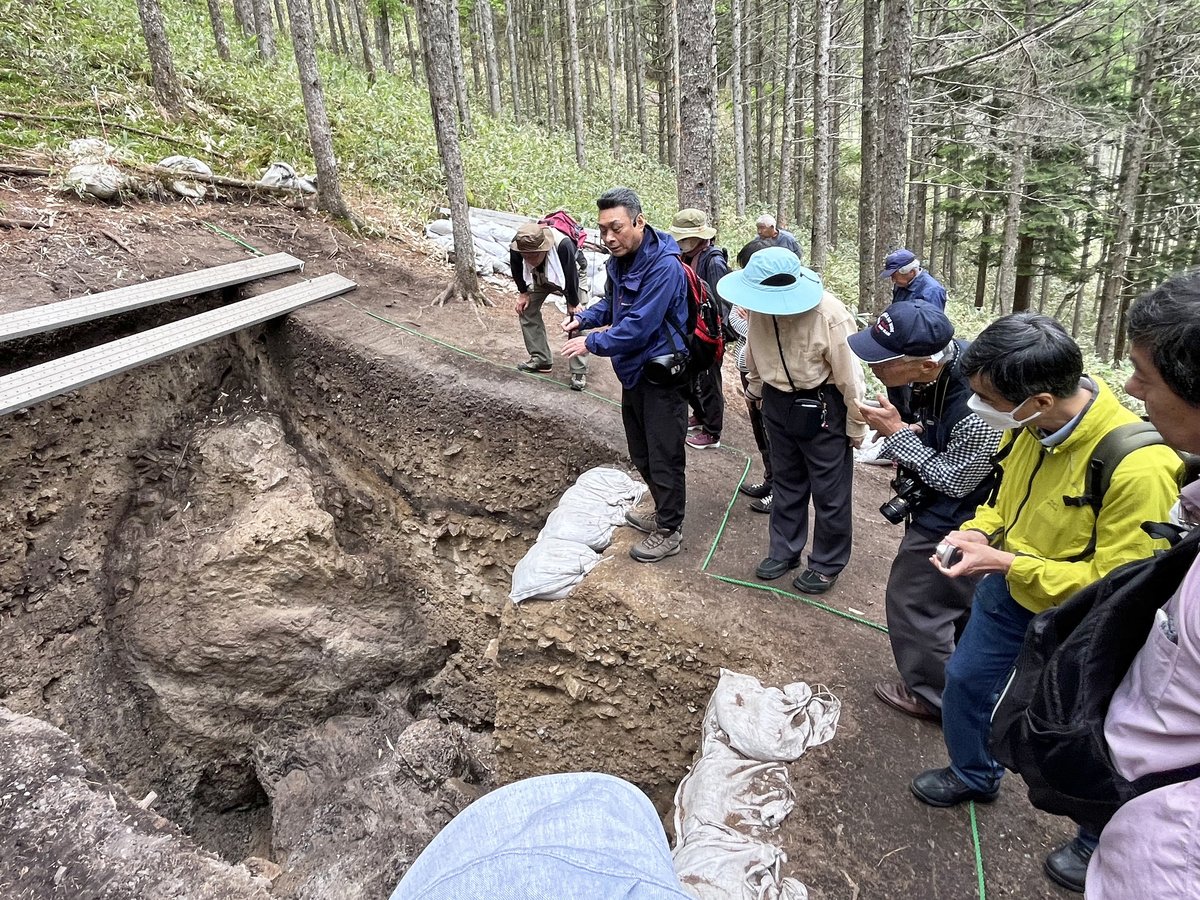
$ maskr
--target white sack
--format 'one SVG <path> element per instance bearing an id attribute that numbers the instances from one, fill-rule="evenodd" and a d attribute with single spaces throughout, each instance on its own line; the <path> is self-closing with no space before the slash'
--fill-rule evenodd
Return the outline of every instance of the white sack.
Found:
<path id="1" fill-rule="evenodd" d="M 551 538 L 538 541 L 514 569 L 510 597 L 515 604 L 528 599 L 556 600 L 564 598 L 602 558 L 585 544 Z"/>
<path id="2" fill-rule="evenodd" d="M 808 892 L 803 884 L 793 879 L 781 877 L 780 869 L 788 857 L 780 848 L 742 835 L 723 825 L 704 822 L 673 853 L 674 866 L 683 888 L 699 900 L 807 900 Z"/>
<path id="3" fill-rule="evenodd" d="M 212 170 L 203 162 L 193 157 L 174 155 L 162 160 L 157 164 L 161 167 L 184 172 L 190 172 L 209 177 L 213 175 Z M 204 184 L 196 181 L 180 179 L 170 182 L 169 189 L 181 196 L 191 199 L 203 199 L 206 193 L 206 188 Z"/>
<path id="4" fill-rule="evenodd" d="M 115 167 L 104 163 L 81 163 L 71 168 L 64 179 L 64 187 L 80 194 L 87 194 L 106 200 L 114 198 L 118 195 L 125 183 L 125 179 Z"/>
<path id="5" fill-rule="evenodd" d="M 791 683 L 782 689 L 765 687 L 753 677 L 722 669 L 720 680 L 710 700 L 710 707 L 715 713 L 717 724 L 728 737 L 728 744 L 749 759 L 793 761 L 811 747 L 825 743 L 834 737 L 840 714 L 840 701 L 829 692 L 816 693 L 804 682 Z"/>
<path id="6" fill-rule="evenodd" d="M 436 219 L 427 224 L 426 229 L 426 234 L 444 236 L 452 234 L 452 222 L 447 219 Z"/>
<path id="7" fill-rule="evenodd" d="M 67 146 L 67 153 L 72 157 L 82 160 L 102 160 L 112 156 L 116 153 L 116 148 L 101 139 L 95 138 L 83 138 L 70 141 Z"/>
<path id="8" fill-rule="evenodd" d="M 612 522 L 607 507 L 598 514 L 588 509 L 574 506 L 559 506 L 549 515 L 538 540 L 555 539 L 571 541 L 586 545 L 596 552 L 601 552 L 610 545 L 617 523 Z"/>
<path id="9" fill-rule="evenodd" d="M 787 767 L 784 763 L 747 760 L 732 749 L 719 744 L 708 748 L 680 784 L 675 796 L 674 832 L 680 842 L 686 842 L 693 831 L 703 823 L 724 824 L 742 834 L 759 837 L 780 825 L 795 806 L 795 794 L 790 786 Z"/>

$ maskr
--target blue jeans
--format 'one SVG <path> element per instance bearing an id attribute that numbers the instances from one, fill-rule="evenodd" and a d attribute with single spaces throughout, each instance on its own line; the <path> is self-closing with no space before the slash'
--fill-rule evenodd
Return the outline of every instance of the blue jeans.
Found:
<path id="1" fill-rule="evenodd" d="M 991 754 L 988 743 L 991 713 L 1021 648 L 1027 626 L 1034 614 L 1014 601 L 1003 575 L 994 573 L 983 577 L 975 590 L 969 620 L 961 638 L 947 664 L 942 706 L 943 733 L 953 772 L 969 787 L 976 791 L 989 792 L 998 786 L 1004 770 Z"/>

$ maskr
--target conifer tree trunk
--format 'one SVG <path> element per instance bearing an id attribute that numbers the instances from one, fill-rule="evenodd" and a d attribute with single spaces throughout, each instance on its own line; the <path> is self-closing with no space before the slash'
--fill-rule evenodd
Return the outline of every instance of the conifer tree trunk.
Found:
<path id="1" fill-rule="evenodd" d="M 449 53 L 455 100 L 458 108 L 459 122 L 463 134 L 469 136 L 473 134 L 473 130 L 469 100 L 467 93 L 460 22 L 460 13 L 458 0 L 448 0 L 447 17 L 449 26 L 450 42 L 444 46 L 449 48 Z"/>
<path id="2" fill-rule="evenodd" d="M 610 145 L 613 156 L 618 159 L 620 155 L 620 129 L 619 100 L 617 92 L 617 70 L 616 33 L 612 0 L 605 0 L 605 28 L 609 106 Z"/>
<path id="3" fill-rule="evenodd" d="M 878 139 L 880 151 L 878 175 L 879 193 L 875 260 L 882 260 L 887 254 L 901 246 L 904 239 L 905 184 L 908 167 L 910 88 L 913 0 L 887 0 L 884 33 L 886 40 L 880 51 L 880 95 L 881 121 Z M 874 312 L 880 312 L 891 300 L 891 285 L 884 279 L 876 279 Z"/>
<path id="4" fill-rule="evenodd" d="M 386 3 L 380 3 L 375 19 L 376 31 L 376 43 L 380 53 L 381 61 L 385 71 L 391 75 L 395 75 L 395 67 L 392 44 L 390 14 Z"/>
<path id="5" fill-rule="evenodd" d="M 518 59 L 516 34 L 517 30 L 515 0 L 505 0 L 505 9 L 506 17 L 505 28 L 508 51 L 508 57 L 510 81 L 510 100 L 513 110 L 514 121 L 520 125 L 522 121 L 522 90 L 521 86 Z"/>
<path id="6" fill-rule="evenodd" d="M 159 102 L 165 111 L 172 115 L 180 114 L 183 107 L 181 94 L 173 64 L 172 52 L 158 0 L 136 0 L 143 34 L 147 47 L 151 70 L 152 85 Z"/>
<path id="7" fill-rule="evenodd" d="M 632 29 L 632 49 L 634 60 L 635 81 L 637 104 L 637 118 L 639 137 L 639 150 L 645 156 L 648 152 L 649 141 L 646 100 L 645 60 L 643 52 L 640 22 L 637 19 L 637 0 L 630 0 L 633 4 L 633 14 L 635 18 Z"/>
<path id="8" fill-rule="evenodd" d="M 715 41 L 716 14 L 714 0 L 685 0 L 682 18 L 688 25 L 679 32 L 678 56 L 680 68 L 680 84 L 686 86 L 679 99 L 680 122 L 677 177 L 677 196 L 679 208 L 696 208 L 705 212 L 711 220 L 716 212 L 713 202 L 712 190 L 715 177 L 712 167 L 714 156 L 715 126 L 712 101 L 716 91 L 716 73 L 709 60 Z"/>
<path id="9" fill-rule="evenodd" d="M 269 63 L 274 63 L 277 54 L 276 50 L 275 33 L 270 0 L 254 0 L 253 10 L 255 25 L 255 31 L 259 56 L 262 61 Z"/>
<path id="10" fill-rule="evenodd" d="M 586 153 L 583 115 L 580 102 L 580 67 L 576 0 L 565 0 L 567 57 L 569 73 L 568 89 L 571 94 L 571 117 L 575 143 L 576 163 L 581 168 L 586 168 Z"/>
<path id="11" fill-rule="evenodd" d="M 877 261 L 875 256 L 878 203 L 878 116 L 880 4 L 867 2 L 863 8 L 862 83 L 860 105 L 860 175 L 858 209 L 859 246 L 858 263 L 859 280 L 858 289 L 858 309 L 863 312 L 872 310 L 875 304 Z"/>
<path id="12" fill-rule="evenodd" d="M 337 217 L 353 221 L 354 217 L 342 196 L 335 160 L 330 125 L 325 105 L 316 59 L 314 33 L 305 0 L 287 0 L 292 28 L 292 38 L 308 127 L 310 143 L 318 178 L 318 207 Z"/>
<path id="13" fill-rule="evenodd" d="M 480 4 L 476 2 L 470 14 L 467 35 L 467 43 L 465 49 L 470 59 L 471 66 L 473 88 L 476 95 L 481 95 L 483 91 L 483 77 L 481 72 L 479 48 L 480 42 L 479 38 L 482 32 Z"/>
<path id="14" fill-rule="evenodd" d="M 275 12 L 277 29 L 277 34 L 281 34 L 285 37 L 289 37 L 289 31 L 288 22 L 280 0 L 273 0 L 273 7 Z"/>
<path id="15" fill-rule="evenodd" d="M 730 75 L 731 85 L 734 152 L 735 209 L 737 217 L 745 217 L 747 204 L 747 157 L 744 131 L 745 127 L 743 85 L 742 77 L 743 73 L 743 0 L 731 0 L 732 27 L 732 55 Z"/>
<path id="16" fill-rule="evenodd" d="M 788 0 L 787 5 L 786 47 L 783 59 L 784 94 L 783 99 L 778 192 L 775 204 L 775 214 L 780 229 L 789 222 L 789 206 L 791 201 L 793 136 L 796 105 L 797 58 L 800 40 L 799 15 L 799 0 Z M 817 0 L 817 2 L 827 4 L 828 0 Z"/>
<path id="17" fill-rule="evenodd" d="M 680 37 L 678 7 L 678 0 L 663 0 L 665 28 L 665 57 L 667 88 L 665 108 L 660 109 L 660 115 L 666 114 L 667 161 L 670 167 L 678 172 L 680 164 L 679 149 L 679 139 L 680 123 L 679 117 L 680 97 Z"/>
<path id="18" fill-rule="evenodd" d="M 1158 60 L 1159 38 L 1162 28 L 1166 0 L 1159 0 L 1152 19 L 1144 29 L 1131 94 L 1131 120 L 1126 129 L 1118 191 L 1114 205 L 1116 214 L 1115 230 L 1109 247 L 1108 271 L 1099 305 L 1094 350 L 1104 360 L 1114 348 L 1114 325 L 1117 312 L 1117 302 L 1124 284 L 1134 221 L 1133 213 L 1144 164 L 1144 152 L 1152 117 L 1152 92 Z"/>
<path id="19" fill-rule="evenodd" d="M 480 13 L 488 87 L 489 112 L 494 119 L 501 115 L 501 83 L 500 62 L 496 42 L 494 22 L 494 14 L 491 4 L 485 0 L 480 6 Z"/>
<path id="20" fill-rule="evenodd" d="M 230 61 L 231 57 L 230 48 L 224 20 L 219 0 L 206 0 L 209 12 L 216 49 L 219 58 L 224 61 Z"/>
<path id="21" fill-rule="evenodd" d="M 559 103 L 557 65 L 557 60 L 551 27 L 550 0 L 542 0 L 542 23 L 543 27 L 542 40 L 543 52 L 542 63 L 547 74 L 547 89 L 549 126 L 554 128 L 559 122 Z"/>
<path id="22" fill-rule="evenodd" d="M 249 37 L 255 35 L 253 0 L 233 0 L 233 5 L 235 21 L 238 25 L 244 36 Z"/>
<path id="23" fill-rule="evenodd" d="M 839 53 L 831 48 L 829 139 L 828 157 L 830 164 L 831 174 L 828 180 L 828 188 L 829 250 L 836 250 L 838 245 L 839 202 L 840 198 L 839 180 L 841 144 L 842 98 L 842 80 L 839 76 Z M 837 44 L 838 36 L 835 32 L 832 39 L 833 44 Z M 836 11 L 837 1 L 833 1 L 832 8 Z"/>
<path id="24" fill-rule="evenodd" d="M 412 28 L 408 10 L 409 8 L 407 3 L 401 6 L 401 12 L 404 26 L 406 43 L 406 55 L 410 66 L 411 74 L 414 84 L 418 81 L 418 74 L 416 61 L 418 54 L 416 46 L 415 48 L 412 32 Z"/>
<path id="25" fill-rule="evenodd" d="M 351 12 L 359 36 L 362 52 L 363 64 L 366 71 L 369 84 L 375 84 L 377 80 L 377 74 L 367 20 L 362 0 L 350 0 L 351 6 Z"/>
<path id="26" fill-rule="evenodd" d="M 351 56 L 351 46 L 347 34 L 341 0 L 329 0 L 331 10 L 336 19 L 337 28 L 341 54 L 348 58 Z"/>
<path id="27" fill-rule="evenodd" d="M 830 137 L 830 88 L 832 21 L 831 0 L 815 0 L 815 30 L 813 120 L 812 241 L 809 266 L 818 272 L 822 272 L 826 264 L 829 249 L 831 224 L 829 199 L 832 167 Z"/>
<path id="28" fill-rule="evenodd" d="M 454 241 L 455 279 L 437 299 L 439 305 L 457 297 L 483 303 L 475 266 L 475 258 L 459 139 L 458 124 L 455 119 L 455 89 L 450 80 L 454 77 L 453 57 L 458 56 L 461 64 L 461 53 L 456 53 L 451 19 L 457 18 L 457 4 L 452 0 L 417 0 L 418 27 L 422 37 L 423 58 L 437 143 L 446 178 Z"/>

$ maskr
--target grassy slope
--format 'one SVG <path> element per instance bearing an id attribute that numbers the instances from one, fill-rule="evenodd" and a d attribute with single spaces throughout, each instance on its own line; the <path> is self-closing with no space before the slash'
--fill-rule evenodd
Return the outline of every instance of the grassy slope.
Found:
<path id="1" fill-rule="evenodd" d="M 0 109 L 87 120 L 88 124 L 0 119 L 0 145 L 55 151 L 76 137 L 101 136 L 100 114 L 108 127 L 108 140 L 126 154 L 151 163 L 173 153 L 195 154 L 220 174 L 256 178 L 272 160 L 291 162 L 298 170 L 312 172 L 302 104 L 290 44 L 282 40 L 278 64 L 267 67 L 258 62 L 251 42 L 242 39 L 231 18 L 227 23 L 235 60 L 224 64 L 217 58 L 204 4 L 162 0 L 177 70 L 190 94 L 190 115 L 177 122 L 163 119 L 149 85 L 149 67 L 134 4 L 128 0 L 0 0 Z M 444 199 L 444 181 L 434 139 L 425 89 L 413 84 L 406 65 L 371 88 L 359 68 L 329 54 L 320 61 L 340 171 L 350 200 L 380 217 L 418 224 Z M 634 154 L 618 161 L 595 139 L 588 146 L 589 167 L 583 171 L 574 164 L 574 145 L 569 133 L 551 135 L 535 125 L 516 127 L 510 117 L 493 120 L 475 103 L 475 134 L 463 147 L 470 199 L 473 205 L 528 213 L 562 207 L 593 221 L 595 195 L 614 184 L 628 184 L 640 192 L 654 222 L 663 223 L 674 211 L 674 175 L 655 161 Z M 170 138 L 158 140 L 120 130 L 123 123 Z"/>

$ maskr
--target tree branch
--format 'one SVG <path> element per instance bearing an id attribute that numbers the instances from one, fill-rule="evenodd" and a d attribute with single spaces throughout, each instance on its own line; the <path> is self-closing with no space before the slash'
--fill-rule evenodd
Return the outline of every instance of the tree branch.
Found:
<path id="1" fill-rule="evenodd" d="M 964 60 L 912 71 L 912 77 L 930 77 L 948 71 L 969 66 L 973 64 L 1000 56 L 1026 40 L 1042 36 L 1050 33 L 1094 6 L 1097 0 L 1086 0 L 1081 5 L 1054 20 L 1029 31 L 1020 34 L 997 47 Z"/>

